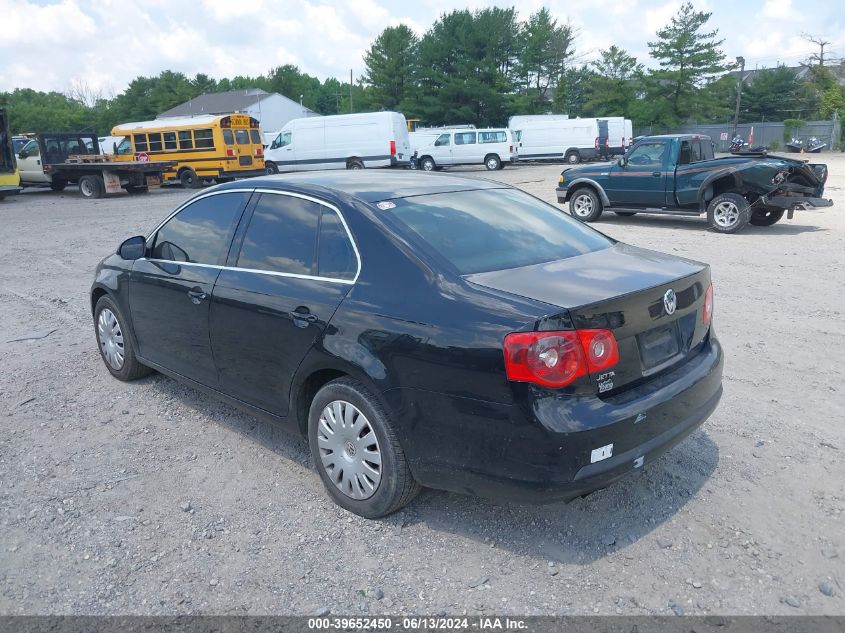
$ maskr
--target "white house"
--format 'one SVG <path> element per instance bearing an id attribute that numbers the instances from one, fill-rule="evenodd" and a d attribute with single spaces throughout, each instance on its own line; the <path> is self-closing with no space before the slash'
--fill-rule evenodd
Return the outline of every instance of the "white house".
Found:
<path id="1" fill-rule="evenodd" d="M 158 119 L 178 117 L 188 117 L 198 115 L 219 115 L 231 113 L 243 113 L 258 119 L 265 134 L 276 132 L 293 119 L 320 115 L 296 101 L 277 93 L 269 93 L 260 89 L 247 89 L 225 92 L 204 94 L 159 114 Z"/>

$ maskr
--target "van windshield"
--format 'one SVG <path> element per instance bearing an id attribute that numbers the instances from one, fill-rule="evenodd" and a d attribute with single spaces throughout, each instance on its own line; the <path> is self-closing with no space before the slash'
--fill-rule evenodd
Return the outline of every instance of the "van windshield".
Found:
<path id="1" fill-rule="evenodd" d="M 389 201 L 394 205 L 381 203 L 379 209 L 397 220 L 401 228 L 407 229 L 411 240 L 420 239 L 455 267 L 461 275 L 508 269 L 564 259 L 610 247 L 613 243 L 610 239 L 545 203 L 521 191 L 509 189 L 494 189 L 457 192 L 409 197 Z"/>

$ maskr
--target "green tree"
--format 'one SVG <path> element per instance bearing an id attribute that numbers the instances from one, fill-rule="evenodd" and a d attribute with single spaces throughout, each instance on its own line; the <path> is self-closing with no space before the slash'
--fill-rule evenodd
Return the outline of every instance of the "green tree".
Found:
<path id="1" fill-rule="evenodd" d="M 570 24 L 560 24 L 551 15 L 548 9 L 543 7 L 531 15 L 523 27 L 521 37 L 524 42 L 519 55 L 519 78 L 523 91 L 532 96 L 532 111 L 541 111 L 547 109 L 550 98 L 550 88 L 560 86 L 568 61 L 575 55 L 574 44 L 577 33 Z"/>
<path id="2" fill-rule="evenodd" d="M 588 114 L 585 106 L 588 88 L 595 79 L 595 73 L 585 64 L 579 67 L 566 68 L 558 81 L 555 91 L 553 103 L 555 111 L 568 113 L 572 117 L 584 116 Z"/>
<path id="3" fill-rule="evenodd" d="M 368 104 L 375 109 L 390 110 L 398 109 L 400 105 L 409 95 L 409 90 L 413 81 L 413 67 L 416 55 L 416 50 L 419 40 L 414 32 L 407 25 L 401 24 L 397 26 L 385 28 L 369 48 L 364 57 L 366 70 L 362 80 L 369 87 Z"/>
<path id="4" fill-rule="evenodd" d="M 638 63 L 635 57 L 630 55 L 625 51 L 613 45 L 608 49 L 601 51 L 599 59 L 591 63 L 594 75 L 585 87 L 584 110 L 593 116 L 630 116 L 632 105 L 637 97 L 643 72 L 643 65 Z"/>
<path id="5" fill-rule="evenodd" d="M 717 39 L 719 30 L 703 31 L 712 14 L 708 12 L 696 11 L 691 2 L 686 2 L 671 20 L 669 25 L 657 31 L 657 41 L 648 42 L 651 56 L 661 67 L 652 74 L 656 80 L 652 84 L 653 94 L 649 95 L 649 100 L 661 99 L 669 102 L 668 116 L 672 119 L 666 123 L 679 123 L 689 118 L 695 107 L 695 100 L 701 96 L 701 88 L 729 68 L 720 47 L 725 40 Z"/>
<path id="6" fill-rule="evenodd" d="M 740 121 L 749 122 L 767 120 L 782 120 L 788 118 L 802 118 L 810 114 L 814 106 L 810 98 L 810 94 L 806 87 L 793 71 L 783 66 L 777 68 L 758 72 L 750 83 L 743 86 L 742 101 L 742 110 L 740 114 Z M 736 90 L 734 87 L 731 100 L 735 99 Z"/>

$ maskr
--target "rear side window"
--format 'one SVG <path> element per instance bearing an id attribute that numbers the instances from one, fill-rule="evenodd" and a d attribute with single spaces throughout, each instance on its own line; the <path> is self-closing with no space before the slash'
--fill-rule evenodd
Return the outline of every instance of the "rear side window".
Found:
<path id="1" fill-rule="evenodd" d="M 455 133 L 455 145 L 461 145 L 476 144 L 476 132 L 463 132 L 461 133 Z"/>
<path id="2" fill-rule="evenodd" d="M 234 137 L 232 131 L 229 129 L 223 129 L 222 132 L 224 144 L 229 145 L 234 145 Z"/>
<path id="3" fill-rule="evenodd" d="M 702 155 L 702 150 L 700 141 L 695 141 L 691 143 L 692 158 L 692 162 L 699 162 L 703 160 Z"/>
<path id="4" fill-rule="evenodd" d="M 156 235 L 152 252 L 153 259 L 214 265 L 221 264 L 228 250 L 234 226 L 250 194 L 242 192 L 233 192 L 208 196 L 188 205 L 161 227 Z"/>
<path id="5" fill-rule="evenodd" d="M 714 159 L 714 150 L 712 141 L 708 140 L 702 140 L 701 142 L 702 154 L 703 160 L 710 160 Z"/>
<path id="6" fill-rule="evenodd" d="M 189 130 L 178 131 L 179 143 L 179 149 L 192 149 L 193 147 L 192 132 Z"/>
<path id="7" fill-rule="evenodd" d="M 507 142 L 507 137 L 506 132 L 502 131 L 489 131 L 485 132 L 478 132 L 478 139 L 479 143 L 503 143 Z"/>
<path id="8" fill-rule="evenodd" d="M 309 275 L 314 275 L 318 227 L 322 206 L 312 201 L 290 196 L 264 193 L 256 206 L 245 235 L 237 263 L 237 267 L 264 271 Z"/>
<path id="9" fill-rule="evenodd" d="M 194 131 L 194 142 L 196 148 L 214 148 L 213 129 L 200 129 Z"/>
<path id="10" fill-rule="evenodd" d="M 395 208 L 379 212 L 397 219 L 400 230 L 413 240 L 420 240 L 454 266 L 461 275 L 507 269 L 564 259 L 610 247 L 613 242 L 605 236 L 562 213 L 557 209 L 518 190 L 496 189 L 429 195 L 393 200 Z"/>
<path id="11" fill-rule="evenodd" d="M 318 245 L 318 263 L 317 272 L 318 276 L 337 279 L 350 280 L 354 279 L 357 269 L 357 259 L 352 244 L 339 216 L 334 210 L 324 207 L 321 216 Z"/>

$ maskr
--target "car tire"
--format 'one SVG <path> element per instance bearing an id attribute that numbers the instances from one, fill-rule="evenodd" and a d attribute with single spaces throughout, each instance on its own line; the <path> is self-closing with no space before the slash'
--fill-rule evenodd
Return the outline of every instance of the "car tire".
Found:
<path id="1" fill-rule="evenodd" d="M 265 170 L 268 175 L 274 175 L 279 173 L 278 167 L 275 163 L 271 162 L 265 162 Z"/>
<path id="2" fill-rule="evenodd" d="M 365 169 L 364 163 L 358 159 L 350 159 L 347 163 L 347 169 L 352 170 L 360 170 Z"/>
<path id="3" fill-rule="evenodd" d="M 116 304 L 109 295 L 104 295 L 97 301 L 94 311 L 94 323 L 95 335 L 102 360 L 111 374 L 116 378 L 122 381 L 130 381 L 151 374 L 153 370 L 139 362 L 136 357 L 128 324 Z"/>
<path id="4" fill-rule="evenodd" d="M 325 384 L 316 394 L 311 404 L 308 422 L 308 440 L 316 468 L 329 495 L 340 507 L 365 518 L 379 518 L 395 512 L 410 502 L 421 489 L 411 473 L 395 429 L 385 409 L 375 396 L 362 383 L 350 378 L 341 378 Z M 333 459 L 341 460 L 337 465 Z"/>
<path id="5" fill-rule="evenodd" d="M 566 153 L 565 158 L 566 162 L 570 164 L 577 164 L 581 162 L 581 156 L 579 152 L 575 151 L 570 151 Z"/>
<path id="6" fill-rule="evenodd" d="M 599 219 L 603 210 L 601 201 L 595 191 L 588 187 L 582 187 L 574 192 L 569 201 L 570 214 L 577 219 L 583 222 L 592 222 Z"/>
<path id="7" fill-rule="evenodd" d="M 190 168 L 186 168 L 179 174 L 179 178 L 181 186 L 186 189 L 199 189 L 203 183 L 194 170 Z"/>
<path id="8" fill-rule="evenodd" d="M 101 176 L 93 175 L 84 175 L 79 179 L 78 186 L 80 193 L 84 198 L 93 199 L 98 199 L 103 197 L 105 193 L 105 186 Z"/>
<path id="9" fill-rule="evenodd" d="M 421 170 L 429 172 L 434 171 L 438 168 L 434 160 L 430 157 L 426 156 L 419 161 L 419 166 Z"/>
<path id="10" fill-rule="evenodd" d="M 751 214 L 748 202 L 742 195 L 735 193 L 724 193 L 716 196 L 709 202 L 707 209 L 707 218 L 710 225 L 716 232 L 730 234 L 738 232 L 748 224 Z"/>
<path id="11" fill-rule="evenodd" d="M 485 166 L 488 171 L 495 171 L 500 169 L 502 164 L 500 159 L 497 155 L 491 154 L 486 157 L 484 162 Z"/>
<path id="12" fill-rule="evenodd" d="M 60 180 L 56 179 L 51 182 L 50 187 L 53 191 L 62 192 L 66 187 L 68 183 L 64 180 Z"/>
<path id="13" fill-rule="evenodd" d="M 765 207 L 767 208 L 753 210 L 750 218 L 749 223 L 755 226 L 771 226 L 781 220 L 784 214 L 784 210 L 771 207 Z"/>
<path id="14" fill-rule="evenodd" d="M 635 216 L 637 212 L 629 212 L 615 211 L 614 213 L 619 216 L 624 217 L 628 217 Z"/>

